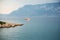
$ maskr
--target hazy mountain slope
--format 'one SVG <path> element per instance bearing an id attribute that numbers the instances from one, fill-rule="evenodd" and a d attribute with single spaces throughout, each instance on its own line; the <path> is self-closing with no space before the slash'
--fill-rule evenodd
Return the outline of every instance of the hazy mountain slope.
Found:
<path id="1" fill-rule="evenodd" d="M 17 9 L 19 10 L 13 11 L 11 14 L 7 15 L 11 17 L 12 16 L 18 17 L 21 16 L 60 16 L 60 2 L 58 3 L 52 3 L 42 4 L 30 5 L 25 5 L 24 7 Z M 6 16 L 6 15 L 5 14 L 5 16 Z"/>
<path id="2" fill-rule="evenodd" d="M 15 16 L 15 15 L 18 16 L 36 16 L 49 15 L 60 15 L 60 3 L 47 3 L 49 4 L 45 4 L 39 5 L 41 4 L 33 5 L 25 5 L 24 7 L 17 10 L 11 13 L 10 15 Z"/>

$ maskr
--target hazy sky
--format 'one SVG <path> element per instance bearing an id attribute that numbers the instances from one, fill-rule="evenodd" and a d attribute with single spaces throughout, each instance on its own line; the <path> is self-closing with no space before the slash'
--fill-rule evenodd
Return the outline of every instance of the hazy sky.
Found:
<path id="1" fill-rule="evenodd" d="M 48 3 L 59 2 L 59 0 L 0 0 L 0 14 L 8 14 L 15 10 L 17 10 L 19 8 L 23 7 L 24 5 L 31 4 L 39 4 Z"/>

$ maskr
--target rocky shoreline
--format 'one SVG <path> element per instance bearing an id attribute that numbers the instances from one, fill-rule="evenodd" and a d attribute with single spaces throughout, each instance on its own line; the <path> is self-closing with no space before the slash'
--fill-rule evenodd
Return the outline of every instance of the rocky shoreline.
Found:
<path id="1" fill-rule="evenodd" d="M 1 21 L 0 22 L 0 28 L 7 28 L 19 26 L 23 26 L 25 24 L 19 24 L 9 23 Z"/>

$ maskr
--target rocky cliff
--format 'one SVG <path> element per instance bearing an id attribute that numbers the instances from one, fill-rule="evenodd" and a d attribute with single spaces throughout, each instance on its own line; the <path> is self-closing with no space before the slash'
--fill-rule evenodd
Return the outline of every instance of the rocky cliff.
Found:
<path id="1" fill-rule="evenodd" d="M 17 24 L 11 23 L 0 21 L 0 28 L 7 28 L 19 26 L 23 26 L 25 24 Z"/>

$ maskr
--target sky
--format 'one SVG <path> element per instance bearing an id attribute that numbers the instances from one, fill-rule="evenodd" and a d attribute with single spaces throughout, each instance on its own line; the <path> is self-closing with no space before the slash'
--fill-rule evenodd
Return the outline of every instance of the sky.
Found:
<path id="1" fill-rule="evenodd" d="M 13 11 L 17 10 L 19 8 L 23 7 L 25 5 L 34 4 L 32 5 L 39 4 L 50 3 L 59 2 L 60 0 L 0 0 L 0 14 L 9 14 Z"/>

